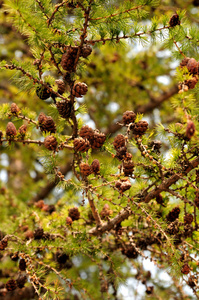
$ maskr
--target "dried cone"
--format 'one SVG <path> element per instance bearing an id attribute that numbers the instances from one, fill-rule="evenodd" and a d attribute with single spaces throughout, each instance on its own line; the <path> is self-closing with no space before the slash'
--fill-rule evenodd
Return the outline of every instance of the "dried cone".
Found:
<path id="1" fill-rule="evenodd" d="M 83 46 L 81 50 L 80 56 L 85 57 L 83 58 L 87 58 L 92 52 L 92 47 L 89 45 L 87 44 Z"/>
<path id="2" fill-rule="evenodd" d="M 136 118 L 136 114 L 132 111 L 127 111 L 123 113 L 123 124 L 127 125 L 131 123 L 135 123 L 134 122 Z"/>
<path id="3" fill-rule="evenodd" d="M 158 194 L 156 197 L 156 202 L 161 205 L 165 204 L 164 203 L 163 198 L 161 194 Z"/>
<path id="4" fill-rule="evenodd" d="M 20 110 L 16 103 L 12 103 L 10 109 L 12 114 L 16 114 L 15 115 L 19 113 Z"/>
<path id="5" fill-rule="evenodd" d="M 44 200 L 39 200 L 39 201 L 35 203 L 35 206 L 38 208 L 42 209 L 44 206 L 45 205 Z"/>
<path id="6" fill-rule="evenodd" d="M 87 176 L 89 176 L 92 172 L 92 170 L 89 164 L 87 163 L 83 163 L 83 161 L 80 165 L 80 170 L 82 174 L 82 175 Z"/>
<path id="7" fill-rule="evenodd" d="M 146 292 L 145 290 L 146 294 L 148 294 L 149 295 L 153 293 L 154 287 L 153 286 L 149 286 L 146 288 Z"/>
<path id="8" fill-rule="evenodd" d="M 125 136 L 121 134 L 118 134 L 114 139 L 114 140 L 113 144 L 115 149 L 118 150 L 123 147 L 125 146 Z"/>
<path id="9" fill-rule="evenodd" d="M 92 174 L 93 172 L 95 175 L 99 173 L 100 169 L 100 164 L 98 159 L 97 159 L 93 160 L 93 161 L 91 165 Z"/>
<path id="10" fill-rule="evenodd" d="M 58 86 L 58 93 L 61 95 L 65 92 L 66 86 L 63 80 L 59 79 L 60 80 L 55 80 L 55 81 Z"/>
<path id="11" fill-rule="evenodd" d="M 58 144 L 56 138 L 53 136 L 47 136 L 44 141 L 44 144 L 45 148 L 49 149 L 47 150 L 51 150 L 55 151 L 57 147 Z"/>
<path id="12" fill-rule="evenodd" d="M 7 247 L 8 243 L 7 239 L 3 239 L 5 240 L 1 240 L 0 243 L 0 250 L 3 250 Z"/>
<path id="13" fill-rule="evenodd" d="M 21 288 L 25 287 L 24 286 L 27 281 L 27 277 L 24 275 L 19 274 L 19 275 L 16 281 L 17 285 L 17 287 L 21 289 Z"/>
<path id="14" fill-rule="evenodd" d="M 189 213 L 185 214 L 184 219 L 184 224 L 189 224 L 190 225 L 193 221 L 193 215 L 191 214 L 187 214 Z"/>
<path id="15" fill-rule="evenodd" d="M 140 136 L 144 134 L 148 128 L 148 123 L 145 121 L 140 121 L 136 123 L 135 124 L 132 128 L 133 134 L 138 135 Z"/>
<path id="16" fill-rule="evenodd" d="M 72 109 L 72 105 L 70 101 L 67 101 L 63 100 L 59 102 L 57 102 L 56 107 L 57 105 L 57 109 L 61 117 L 67 119 L 71 116 Z"/>
<path id="17" fill-rule="evenodd" d="M 71 218 L 72 217 L 66 217 L 66 225 L 72 225 L 73 221 Z"/>
<path id="18" fill-rule="evenodd" d="M 9 291 L 12 291 L 16 289 L 17 288 L 17 284 L 15 280 L 13 279 L 9 279 L 11 280 L 7 281 L 6 285 L 6 289 Z"/>
<path id="19" fill-rule="evenodd" d="M 34 239 L 40 239 L 44 236 L 44 232 L 42 228 L 39 228 L 35 230 L 34 233 Z"/>
<path id="20" fill-rule="evenodd" d="M 6 135 L 9 137 L 13 137 L 17 135 L 17 131 L 15 126 L 12 122 L 8 122 L 6 129 Z"/>
<path id="21" fill-rule="evenodd" d="M 190 272 L 190 268 L 188 264 L 186 262 L 182 267 L 181 272 L 186 275 Z"/>
<path id="22" fill-rule="evenodd" d="M 69 210 L 69 217 L 73 220 L 71 221 L 79 220 L 80 216 L 80 213 L 77 207 L 75 207 L 70 209 Z"/>
<path id="23" fill-rule="evenodd" d="M 45 121 L 47 117 L 43 112 L 41 112 L 38 117 L 38 121 L 40 126 L 45 123 Z"/>
<path id="24" fill-rule="evenodd" d="M 171 27 L 175 27 L 176 25 L 180 25 L 180 21 L 179 16 L 177 13 L 173 15 L 170 19 L 169 24 Z"/>
<path id="25" fill-rule="evenodd" d="M 21 271 L 25 271 L 26 269 L 26 263 L 25 259 L 20 259 L 19 264 L 19 268 Z"/>
<path id="26" fill-rule="evenodd" d="M 122 159 L 129 160 L 131 159 L 129 159 L 130 157 L 129 155 L 128 157 L 127 151 L 127 147 L 125 146 L 123 147 L 121 147 L 117 149 L 116 156 L 119 160 L 124 160 Z"/>
<path id="27" fill-rule="evenodd" d="M 87 85 L 84 83 L 79 82 L 77 83 L 73 86 L 72 93 L 72 95 L 76 97 L 81 97 L 87 93 L 88 89 Z"/>
<path id="28" fill-rule="evenodd" d="M 126 247 L 121 250 L 123 251 L 121 251 L 123 255 L 127 256 L 128 258 L 132 258 L 134 259 L 138 257 L 138 253 L 136 249 L 131 245 L 127 245 Z"/>
<path id="29" fill-rule="evenodd" d="M 131 188 L 131 184 L 129 180 L 127 179 L 122 179 L 124 180 L 119 179 L 121 180 L 116 181 L 115 187 L 119 189 L 122 193 Z"/>
<path id="30" fill-rule="evenodd" d="M 27 130 L 27 126 L 24 124 L 18 129 L 18 133 L 23 137 L 26 135 Z"/>
<path id="31" fill-rule="evenodd" d="M 100 213 L 101 218 L 104 220 L 108 218 L 113 212 L 110 208 L 108 204 L 105 204 L 101 212 Z"/>
<path id="32" fill-rule="evenodd" d="M 42 100 L 46 100 L 47 99 L 51 96 L 51 92 L 44 86 L 39 86 L 38 88 L 37 86 L 36 92 L 37 96 Z M 50 86 L 48 83 L 47 85 L 50 87 Z"/>
<path id="33" fill-rule="evenodd" d="M 65 263 L 69 258 L 69 256 L 67 254 L 60 251 L 57 251 L 55 254 L 55 258 L 58 263 L 61 264 L 65 264 Z"/>
<path id="34" fill-rule="evenodd" d="M 162 145 L 161 141 L 157 141 L 159 140 L 155 141 L 151 141 L 149 144 L 149 148 L 150 146 L 151 150 L 157 153 L 160 153 L 160 150 Z"/>
<path id="35" fill-rule="evenodd" d="M 127 161 L 129 162 L 124 162 L 123 165 L 123 169 L 125 177 L 126 176 L 132 176 L 132 175 L 134 168 L 134 163 L 131 161 Z"/>
<path id="36" fill-rule="evenodd" d="M 167 216 L 167 221 L 172 222 L 176 220 L 179 216 L 180 212 L 180 208 L 178 207 L 176 207 L 172 209 Z"/>
<path id="37" fill-rule="evenodd" d="M 84 139 L 80 137 L 81 138 L 75 138 L 74 141 L 74 147 L 75 151 L 84 152 L 88 151 L 90 147 L 91 146 L 89 141 L 86 139 Z"/>
<path id="38" fill-rule="evenodd" d="M 197 192 L 196 195 L 194 202 L 197 208 L 199 208 L 199 192 Z"/>
<path id="39" fill-rule="evenodd" d="M 195 126 L 193 122 L 191 121 L 190 120 L 187 124 L 186 132 L 186 136 L 188 139 L 192 139 L 190 138 L 194 135 L 195 131 Z"/>
<path id="40" fill-rule="evenodd" d="M 196 75 L 190 79 L 184 81 L 184 83 L 187 87 L 188 85 L 188 89 L 194 89 L 196 84 L 197 84 L 198 80 L 198 76 Z"/>
<path id="41" fill-rule="evenodd" d="M 54 120 L 51 118 L 53 117 L 47 116 L 44 122 L 40 128 L 42 128 L 41 131 L 49 132 L 51 133 L 55 133 L 56 131 L 56 126 Z"/>
<path id="42" fill-rule="evenodd" d="M 95 130 L 94 132 L 93 139 L 92 143 L 91 144 L 92 149 L 97 149 L 101 148 L 104 143 L 106 139 L 106 137 L 104 133 L 101 133 Z"/>
<path id="43" fill-rule="evenodd" d="M 187 63 L 187 68 L 190 73 L 194 75 L 194 74 L 198 74 L 198 65 L 197 61 L 193 58 L 190 58 L 188 62 Z"/>
<path id="44" fill-rule="evenodd" d="M 78 48 L 74 47 L 69 47 L 67 51 L 67 52 L 62 55 L 61 64 L 62 68 L 65 70 L 66 70 L 70 72 L 74 71 L 74 67 L 75 67 L 74 65 L 77 54 Z"/>
<path id="45" fill-rule="evenodd" d="M 83 125 L 79 132 L 80 137 L 84 138 L 85 139 L 89 140 L 90 143 L 92 143 L 94 134 L 94 130 L 87 125 L 84 126 Z"/>
<path id="46" fill-rule="evenodd" d="M 190 59 L 189 57 L 185 57 L 185 59 L 184 57 L 180 64 L 181 69 L 182 68 L 186 66 L 187 66 L 188 63 Z"/>

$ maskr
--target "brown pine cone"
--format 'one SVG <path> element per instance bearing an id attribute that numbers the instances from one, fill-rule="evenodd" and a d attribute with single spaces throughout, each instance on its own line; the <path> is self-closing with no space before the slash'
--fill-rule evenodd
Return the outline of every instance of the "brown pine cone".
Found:
<path id="1" fill-rule="evenodd" d="M 12 122 L 8 122 L 6 129 L 6 135 L 9 137 L 13 137 L 17 135 L 17 131 L 15 126 Z"/>
<path id="2" fill-rule="evenodd" d="M 47 136 L 44 141 L 44 144 L 45 148 L 49 149 L 47 150 L 51 150 L 55 151 L 57 147 L 58 144 L 56 138 L 53 136 Z"/>
<path id="3" fill-rule="evenodd" d="M 8 243 L 7 239 L 3 239 L 5 240 L 1 240 L 0 243 L 0 250 L 3 250 L 7 247 Z"/>
<path id="4" fill-rule="evenodd" d="M 75 138 L 73 144 L 74 142 L 74 147 L 75 151 L 84 152 L 88 151 L 90 147 L 91 146 L 89 141 L 87 139 L 83 139 L 82 137 L 78 138 Z"/>
<path id="5" fill-rule="evenodd" d="M 72 225 L 73 221 L 71 218 L 72 217 L 66 217 L 66 225 Z"/>
<path id="6" fill-rule="evenodd" d="M 91 164 L 91 169 L 92 173 L 96 174 L 95 175 L 99 173 L 100 169 L 100 164 L 98 159 L 94 159 L 92 163 Z"/>
<path id="7" fill-rule="evenodd" d="M 134 123 L 136 118 L 136 114 L 132 111 L 127 111 L 123 113 L 123 124 L 127 125 L 131 123 Z"/>
<path id="8" fill-rule="evenodd" d="M 193 122 L 192 121 L 188 121 L 186 129 L 186 136 L 188 139 L 192 139 L 190 138 L 194 135 L 195 131 L 195 126 Z"/>
<path id="9" fill-rule="evenodd" d="M 189 224 L 190 225 L 193 221 L 193 215 L 191 214 L 187 214 L 189 213 L 185 214 L 184 219 L 184 224 Z"/>
<path id="10" fill-rule="evenodd" d="M 188 62 L 189 62 L 190 58 L 189 57 L 185 57 L 185 59 L 184 57 L 180 64 L 180 66 L 182 69 L 185 65 L 186 67 Z"/>
<path id="11" fill-rule="evenodd" d="M 74 67 L 74 65 L 77 54 L 78 48 L 76 47 L 69 47 L 67 51 L 67 52 L 62 55 L 61 64 L 61 65 L 63 69 L 68 71 L 69 72 L 73 72 L 74 70 L 75 65 Z"/>
<path id="12" fill-rule="evenodd" d="M 132 175 L 134 168 L 134 163 L 131 161 L 127 161 L 129 162 L 124 162 L 123 165 L 123 169 L 125 177 L 126 176 L 132 176 Z"/>
<path id="13" fill-rule="evenodd" d="M 3 132 L 1 130 L 0 133 L 0 142 L 3 136 Z"/>
<path id="14" fill-rule="evenodd" d="M 93 138 L 94 134 L 94 130 L 87 125 L 84 126 L 83 125 L 79 132 L 80 137 L 84 138 L 85 139 L 89 140 L 90 143 L 92 143 Z"/>
<path id="15" fill-rule="evenodd" d="M 176 12 L 170 19 L 169 24 L 171 27 L 175 27 L 176 25 L 180 25 L 180 21 L 179 16 Z"/>
<path id="16" fill-rule="evenodd" d="M 164 203 L 163 198 L 161 194 L 158 194 L 156 197 L 156 202 L 159 204 L 164 206 Z"/>
<path id="17" fill-rule="evenodd" d="M 178 207 L 174 207 L 169 213 L 166 218 L 167 218 L 167 221 L 172 222 L 176 220 L 179 216 L 180 212 L 180 208 Z"/>
<path id="18" fill-rule="evenodd" d="M 190 79 L 184 81 L 184 83 L 187 87 L 188 86 L 189 89 L 194 89 L 196 84 L 197 84 L 198 80 L 198 76 L 196 75 Z"/>
<path id="19" fill-rule="evenodd" d="M 196 192 L 196 194 L 194 202 L 197 208 L 199 208 L 199 192 Z"/>
<path id="20" fill-rule="evenodd" d="M 181 272 L 186 275 L 190 272 L 190 268 L 188 264 L 186 262 L 182 267 Z"/>
<path id="21" fill-rule="evenodd" d="M 36 92 L 37 96 L 42 100 L 44 100 L 48 99 L 51 95 L 51 93 L 47 87 L 43 86 L 39 86 L 38 88 L 37 86 Z M 47 85 L 50 87 L 50 86 L 48 83 Z"/>
<path id="22" fill-rule="evenodd" d="M 100 215 L 102 219 L 102 220 L 106 220 L 108 216 L 109 217 L 113 212 L 110 208 L 108 204 L 105 204 L 101 212 L 100 211 Z"/>
<path id="23" fill-rule="evenodd" d="M 198 63 L 194 58 L 190 58 L 188 62 L 187 63 L 187 68 L 190 73 L 194 75 L 194 74 L 198 74 Z"/>
<path id="24" fill-rule="evenodd" d="M 66 253 L 59 251 L 58 250 L 55 254 L 55 260 L 60 264 L 65 264 L 65 263 L 69 258 L 69 257 Z"/>
<path id="25" fill-rule="evenodd" d="M 10 256 L 11 260 L 16 262 L 17 260 L 18 262 L 19 256 L 18 257 L 19 253 L 18 251 L 14 253 L 11 253 Z"/>
<path id="26" fill-rule="evenodd" d="M 87 44 L 83 46 L 81 50 L 80 56 L 85 57 L 83 58 L 87 58 L 92 52 L 92 47 L 89 45 Z"/>
<path id="27" fill-rule="evenodd" d="M 190 275 L 188 281 L 188 285 L 193 288 L 194 287 L 197 285 L 198 280 L 196 276 L 192 275 Z"/>
<path id="28" fill-rule="evenodd" d="M 116 182 L 115 187 L 118 188 L 121 193 L 122 193 L 131 188 L 131 184 L 129 180 L 127 179 L 121 179 L 117 181 Z"/>
<path id="29" fill-rule="evenodd" d="M 16 289 L 17 288 L 17 284 L 15 280 L 13 279 L 11 279 L 7 281 L 6 286 L 7 291 L 12 291 Z"/>
<path id="30" fill-rule="evenodd" d="M 80 213 L 77 207 L 75 207 L 70 209 L 69 210 L 69 216 L 73 221 L 78 220 L 79 220 L 80 216 Z"/>
<path id="31" fill-rule="evenodd" d="M 122 159 L 128 160 L 128 158 L 126 158 L 130 156 L 127 155 L 127 147 L 125 146 L 123 147 L 121 147 L 117 149 L 116 154 L 116 158 L 120 159 L 118 160 L 124 160 Z"/>
<path id="32" fill-rule="evenodd" d="M 87 176 L 89 176 L 92 172 L 92 170 L 89 164 L 87 163 L 83 163 L 83 161 L 80 165 L 80 170 L 82 174 L 82 175 Z"/>
<path id="33" fill-rule="evenodd" d="M 45 121 L 47 117 L 43 112 L 41 112 L 38 117 L 38 122 L 40 126 L 45 123 Z"/>
<path id="34" fill-rule="evenodd" d="M 86 94 L 88 90 L 88 88 L 86 84 L 84 83 L 79 82 L 77 83 L 73 86 L 72 93 L 72 95 L 75 97 L 79 97 L 79 98 Z"/>
<path id="35" fill-rule="evenodd" d="M 16 103 L 12 103 L 10 109 L 12 114 L 17 115 L 18 114 L 20 110 Z"/>
<path id="36" fill-rule="evenodd" d="M 71 116 L 72 109 L 72 105 L 70 101 L 61 100 L 59 103 L 58 101 L 56 105 L 58 110 L 58 111 L 61 117 L 67 119 Z"/>
<path id="37" fill-rule="evenodd" d="M 35 203 L 35 206 L 38 208 L 42 209 L 44 206 L 45 205 L 44 200 L 39 200 L 39 201 Z"/>
<path id="38" fill-rule="evenodd" d="M 39 228 L 35 230 L 34 233 L 34 239 L 42 239 L 44 235 L 44 230 L 41 228 Z"/>
<path id="39" fill-rule="evenodd" d="M 118 150 L 123 147 L 125 147 L 125 136 L 121 134 L 118 134 L 114 139 L 113 144 L 115 149 Z"/>
<path id="40" fill-rule="evenodd" d="M 126 257 L 135 259 L 138 257 L 138 253 L 136 249 L 131 245 L 127 245 L 126 247 L 121 250 L 123 251 L 121 251 L 123 255 L 128 256 Z"/>
<path id="41" fill-rule="evenodd" d="M 65 92 L 66 86 L 63 80 L 59 79 L 57 80 L 55 80 L 55 81 L 58 86 L 58 93 L 61 95 Z"/>
<path id="42" fill-rule="evenodd" d="M 26 134 L 27 130 L 27 126 L 24 124 L 21 126 L 20 127 L 18 130 L 18 132 L 23 138 Z"/>
<path id="43" fill-rule="evenodd" d="M 149 148 L 150 146 L 151 150 L 159 154 L 160 152 L 160 150 L 162 145 L 161 141 L 157 141 L 159 140 L 155 141 L 151 141 L 149 144 Z"/>
<path id="44" fill-rule="evenodd" d="M 91 144 L 92 149 L 97 149 L 101 148 L 104 143 L 106 139 L 106 135 L 103 133 L 101 133 L 96 130 L 94 131 L 93 140 Z"/>
<path id="45" fill-rule="evenodd" d="M 133 134 L 141 136 L 145 133 L 148 128 L 148 123 L 145 121 L 140 121 L 136 123 L 135 123 L 133 127 L 132 125 L 132 128 Z"/>
<path id="46" fill-rule="evenodd" d="M 24 286 L 27 281 L 27 277 L 24 275 L 19 274 L 19 275 L 16 281 L 17 285 L 17 287 L 21 289 L 21 288 L 25 287 Z"/>
<path id="47" fill-rule="evenodd" d="M 26 263 L 25 259 L 21 258 L 23 259 L 20 259 L 19 264 L 19 268 L 21 271 L 25 271 L 26 269 Z"/>
<path id="48" fill-rule="evenodd" d="M 54 120 L 51 118 L 53 117 L 47 116 L 44 122 L 40 127 L 41 131 L 53 133 L 57 132 L 56 131 L 56 126 Z"/>
<path id="49" fill-rule="evenodd" d="M 154 287 L 155 286 L 149 286 L 146 288 L 146 292 L 145 290 L 146 294 L 148 294 L 149 295 L 153 293 Z"/>

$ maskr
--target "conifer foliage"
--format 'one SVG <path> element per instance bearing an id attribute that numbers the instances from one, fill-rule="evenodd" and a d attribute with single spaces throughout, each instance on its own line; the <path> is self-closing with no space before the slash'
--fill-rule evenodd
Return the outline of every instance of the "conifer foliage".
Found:
<path id="1" fill-rule="evenodd" d="M 0 4 L 0 113 L 0 157 L 1 161 L 0 184 L 0 299 L 125 299 L 126 292 L 141 299 L 199 299 L 198 283 L 199 275 L 198 263 L 199 181 L 199 124 L 198 87 L 199 65 L 198 44 L 199 40 L 198 21 L 199 13 L 197 1 L 188 1 L 184 10 L 183 4 L 171 1 L 141 0 L 134 1 L 76 0 L 2 0 Z M 160 275 L 163 270 L 171 277 L 166 284 Z M 155 275 L 146 266 L 145 262 L 150 261 L 154 265 Z M 142 284 L 145 291 L 135 289 Z"/>

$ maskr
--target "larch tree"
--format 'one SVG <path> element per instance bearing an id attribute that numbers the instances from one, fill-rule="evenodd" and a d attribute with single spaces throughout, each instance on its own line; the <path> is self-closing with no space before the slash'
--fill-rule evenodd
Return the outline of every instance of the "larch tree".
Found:
<path id="1" fill-rule="evenodd" d="M 199 299 L 198 285 L 199 159 L 199 120 L 198 87 L 199 1 L 161 0 L 108 0 L 2 0 L 0 4 L 0 202 L 0 299 L 61 299 L 65 300 L 90 299 Z"/>

